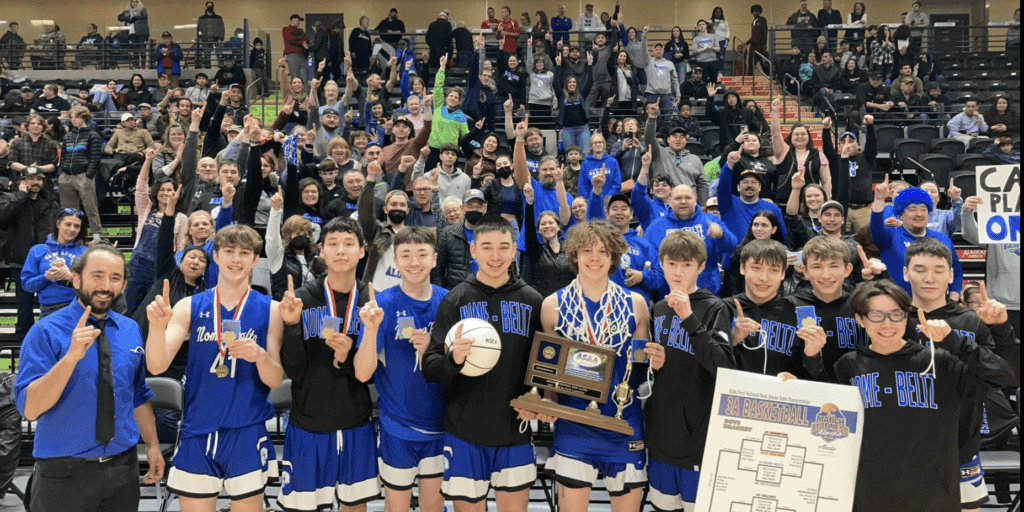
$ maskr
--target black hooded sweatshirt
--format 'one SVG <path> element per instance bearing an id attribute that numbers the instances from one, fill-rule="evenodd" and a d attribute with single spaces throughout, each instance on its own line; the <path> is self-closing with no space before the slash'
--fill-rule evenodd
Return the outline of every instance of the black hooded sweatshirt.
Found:
<path id="1" fill-rule="evenodd" d="M 774 376 L 782 372 L 788 372 L 800 378 L 809 378 L 823 373 L 822 361 L 819 357 L 809 358 L 804 356 L 804 341 L 795 335 L 798 329 L 794 306 L 778 294 L 772 299 L 760 305 L 754 304 L 744 293 L 732 297 L 738 300 L 746 317 L 758 321 L 761 325 L 761 330 L 748 336 L 741 344 L 733 347 L 738 369 L 748 372 Z M 726 304 L 733 319 L 737 316 L 733 300 L 727 300 Z"/>
<path id="2" fill-rule="evenodd" d="M 834 377 L 831 373 L 834 364 L 846 353 L 857 350 L 860 345 L 868 342 L 866 333 L 856 320 L 850 304 L 851 293 L 844 293 L 835 301 L 826 303 L 815 295 L 812 289 L 801 289 L 785 298 L 795 307 L 811 306 L 815 308 L 815 314 L 818 320 L 818 325 L 825 329 L 827 337 L 827 341 L 820 354 L 824 364 L 819 369 L 829 372 L 811 376 L 816 380 L 828 382 L 834 381 Z"/>
<path id="3" fill-rule="evenodd" d="M 1019 344 L 1015 338 L 1012 327 L 1008 323 L 994 326 L 986 325 L 972 310 L 965 308 L 954 302 L 947 302 L 944 306 L 925 314 L 928 320 L 945 320 L 951 328 L 962 336 L 973 341 L 1006 361 L 1019 361 Z M 959 463 L 964 464 L 968 463 L 980 452 L 982 437 L 981 428 L 984 421 L 984 399 L 989 389 L 985 386 L 972 386 L 962 406 L 958 435 L 959 441 Z M 919 324 L 917 308 L 912 308 L 907 324 L 905 338 L 927 345 L 928 341 L 917 329 Z M 1020 385 L 1015 383 L 1010 386 Z"/>
<path id="4" fill-rule="evenodd" d="M 864 428 L 854 501 L 854 512 L 902 511 L 957 512 L 961 510 L 959 486 L 960 475 L 958 457 L 957 426 L 964 397 L 972 386 L 979 384 L 1000 387 L 1011 385 L 1015 379 L 1013 369 L 996 355 L 954 332 L 935 350 L 935 378 L 922 375 L 932 361 L 929 349 L 918 343 L 910 342 L 893 354 L 885 355 L 874 352 L 866 342 L 855 351 L 842 356 L 833 369 L 838 382 L 858 386 L 865 407 Z"/>
<path id="5" fill-rule="evenodd" d="M 729 338 L 731 317 L 725 303 L 706 289 L 699 289 L 689 296 L 693 313 L 682 321 L 664 299 L 656 304 L 653 311 L 652 340 L 665 348 L 666 359 L 661 369 L 657 371 L 651 394 L 645 405 L 645 438 L 651 458 L 686 469 L 701 466 L 712 407 L 717 370 L 721 368 L 735 369 L 736 363 Z"/>
<path id="6" fill-rule="evenodd" d="M 431 336 L 431 342 L 424 354 L 422 372 L 427 381 L 443 383 L 446 404 L 445 431 L 462 440 L 488 447 L 504 447 L 524 445 L 530 442 L 530 431 L 521 433 L 519 416 L 509 404 L 511 400 L 529 391 L 524 382 L 534 333 L 541 330 L 540 316 L 543 297 L 522 280 L 515 277 L 497 289 L 481 283 L 474 275 L 470 275 L 466 280 L 452 289 L 439 305 Z M 492 324 L 498 332 L 502 343 L 501 354 L 496 364 L 489 372 L 477 377 L 470 377 L 460 374 L 462 365 L 457 365 L 445 349 L 444 340 L 450 329 L 464 318 L 483 318 Z"/>
<path id="7" fill-rule="evenodd" d="M 334 352 L 320 335 L 323 317 L 331 316 L 326 303 L 324 289 L 325 276 L 308 282 L 294 292 L 303 305 L 300 322 L 294 325 L 285 324 L 281 352 L 281 362 L 287 376 L 292 379 L 292 404 L 290 422 L 307 431 L 326 432 L 351 429 L 365 425 L 371 420 L 372 405 L 368 385 L 358 380 L 353 369 L 359 334 L 364 328 L 358 317 L 353 318 L 349 336 L 354 340 L 346 361 L 337 369 L 334 365 Z M 344 318 L 351 290 L 333 291 L 338 317 Z M 367 287 L 357 281 L 357 308 L 369 301 Z"/>

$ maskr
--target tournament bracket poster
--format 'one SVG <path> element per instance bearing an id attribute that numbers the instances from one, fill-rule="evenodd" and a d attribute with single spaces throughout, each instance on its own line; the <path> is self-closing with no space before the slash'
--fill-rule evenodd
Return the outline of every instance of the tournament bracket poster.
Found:
<path id="1" fill-rule="evenodd" d="M 857 387 L 800 380 L 783 382 L 777 377 L 720 369 L 717 376 L 715 396 L 701 471 L 695 511 L 700 512 L 850 512 L 852 508 L 863 427 L 863 407 Z"/>

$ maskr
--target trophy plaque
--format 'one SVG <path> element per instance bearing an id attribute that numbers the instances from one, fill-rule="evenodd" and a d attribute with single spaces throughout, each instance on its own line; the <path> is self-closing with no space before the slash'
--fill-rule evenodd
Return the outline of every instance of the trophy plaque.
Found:
<path id="1" fill-rule="evenodd" d="M 626 389 L 617 389 L 612 397 L 611 380 L 617 355 L 615 350 L 537 332 L 534 338 L 526 374 L 525 382 L 532 390 L 509 403 L 514 407 L 632 436 L 634 431 L 627 421 L 621 419 L 621 411 L 631 400 L 633 394 L 626 380 L 618 386 Z M 541 400 L 540 389 L 548 390 L 590 401 L 590 405 L 583 410 Z M 602 415 L 597 405 L 607 403 L 610 397 L 615 400 L 620 412 L 618 418 Z"/>

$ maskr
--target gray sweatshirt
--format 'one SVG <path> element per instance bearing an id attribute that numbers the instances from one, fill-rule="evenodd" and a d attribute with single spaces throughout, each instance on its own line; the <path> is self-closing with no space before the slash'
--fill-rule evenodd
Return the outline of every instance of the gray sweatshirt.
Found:
<path id="1" fill-rule="evenodd" d="M 983 247 L 987 249 L 986 264 L 986 283 L 990 298 L 1003 303 L 1010 310 L 1020 310 L 1020 244 L 987 244 Z M 975 245 L 980 245 L 979 227 L 974 212 L 961 211 L 962 233 L 965 240 Z"/>
<path id="2" fill-rule="evenodd" d="M 687 151 L 678 154 L 666 147 L 661 147 L 657 141 L 657 119 L 650 119 L 646 122 L 644 143 L 653 149 L 649 183 L 653 183 L 653 177 L 664 175 L 669 176 L 675 185 L 686 184 L 692 187 L 696 193 L 699 204 L 706 204 L 708 197 L 709 189 L 707 179 L 700 159 Z"/>
<path id="3" fill-rule="evenodd" d="M 538 73 L 535 68 L 534 55 L 532 46 L 528 46 L 527 51 L 527 62 L 530 79 L 528 97 L 527 103 L 541 105 L 551 105 L 554 107 L 556 100 L 554 88 L 554 73 L 551 71 L 553 67 L 548 56 L 544 53 L 541 57 L 545 64 L 544 71 Z"/>
<path id="4" fill-rule="evenodd" d="M 641 32 L 636 40 L 632 40 L 626 45 L 624 49 L 634 65 L 637 69 L 646 69 L 651 58 L 647 48 L 647 34 Z"/>
<path id="5" fill-rule="evenodd" d="M 647 82 L 646 94 L 670 94 L 675 98 L 680 97 L 679 83 L 674 64 L 670 61 L 664 58 L 658 59 L 651 57 L 646 68 Z"/>

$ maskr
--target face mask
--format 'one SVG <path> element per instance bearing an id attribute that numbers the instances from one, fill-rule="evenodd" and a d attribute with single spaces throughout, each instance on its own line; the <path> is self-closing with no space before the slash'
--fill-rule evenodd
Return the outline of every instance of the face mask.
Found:
<path id="1" fill-rule="evenodd" d="M 465 220 L 470 223 L 474 225 L 481 220 L 484 215 L 484 212 L 474 211 L 467 211 L 464 216 Z"/>
<path id="2" fill-rule="evenodd" d="M 513 172 L 511 166 L 503 166 L 496 169 L 496 173 L 499 178 L 503 179 L 512 177 Z"/>
<path id="3" fill-rule="evenodd" d="M 394 224 L 402 224 L 407 217 L 407 212 L 401 210 L 395 209 L 387 212 L 387 216 L 390 222 Z"/>
<path id="4" fill-rule="evenodd" d="M 300 235 L 293 238 L 289 243 L 289 247 L 293 250 L 297 252 L 304 252 L 309 249 L 310 244 L 310 240 L 308 236 L 304 235 Z"/>

